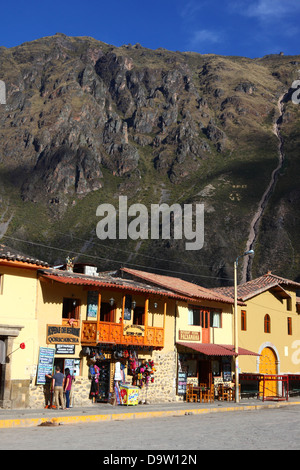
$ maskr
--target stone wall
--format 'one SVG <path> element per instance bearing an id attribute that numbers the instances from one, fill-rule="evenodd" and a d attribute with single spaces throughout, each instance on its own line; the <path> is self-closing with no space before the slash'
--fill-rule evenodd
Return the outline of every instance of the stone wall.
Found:
<path id="1" fill-rule="evenodd" d="M 92 406 L 93 404 L 89 397 L 91 382 L 89 378 L 82 377 L 78 376 L 75 381 L 73 385 L 73 406 L 83 407 Z M 44 387 L 43 385 L 32 385 L 30 388 L 30 397 L 29 408 L 44 408 L 45 404 Z"/>
<path id="2" fill-rule="evenodd" d="M 146 401 L 150 403 L 159 403 L 177 401 L 176 392 L 176 373 L 177 369 L 176 362 L 176 355 L 174 351 L 165 353 L 161 351 L 153 351 L 152 358 L 154 362 L 156 371 L 154 374 L 154 383 L 149 383 L 149 385 L 142 388 L 139 393 L 139 400 L 143 402 Z"/>
<path id="3" fill-rule="evenodd" d="M 154 382 L 140 389 L 139 394 L 139 402 L 159 403 L 177 401 L 176 390 L 176 373 L 177 369 L 176 362 L 176 355 L 174 351 L 164 353 L 163 351 L 153 351 L 152 356 L 155 365 Z M 44 408 L 45 404 L 44 386 L 31 384 L 29 382 L 25 384 L 15 383 L 12 392 L 13 399 L 12 408 Z M 74 400 L 73 407 L 86 407 L 94 405 L 89 397 L 91 382 L 90 378 L 77 376 L 73 388 Z M 131 383 L 132 377 L 127 375 L 126 381 Z"/>

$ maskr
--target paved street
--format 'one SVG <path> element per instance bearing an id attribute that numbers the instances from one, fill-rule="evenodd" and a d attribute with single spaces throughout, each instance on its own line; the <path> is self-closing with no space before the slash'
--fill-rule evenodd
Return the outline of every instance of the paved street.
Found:
<path id="1" fill-rule="evenodd" d="M 142 419 L 128 420 L 105 421 L 96 423 L 74 424 L 47 427 L 39 426 L 28 428 L 0 429 L 0 450 L 20 449 L 49 450 L 65 449 L 74 450 L 85 450 L 89 449 L 113 451 L 122 450 L 141 450 L 154 451 L 163 450 L 169 453 L 196 450 L 232 449 L 237 450 L 276 450 L 300 450 L 300 406 L 288 406 L 281 408 L 219 413 L 204 415 L 189 415 Z"/>

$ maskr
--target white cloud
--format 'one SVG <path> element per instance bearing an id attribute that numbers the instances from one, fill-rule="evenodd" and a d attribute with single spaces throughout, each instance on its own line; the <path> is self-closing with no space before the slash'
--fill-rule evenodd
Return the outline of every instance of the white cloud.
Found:
<path id="1" fill-rule="evenodd" d="M 195 14 L 202 10 L 202 9 L 205 5 L 208 2 L 204 1 L 198 1 L 190 0 L 183 6 L 180 12 L 180 15 L 185 21 L 194 20 Z"/>
<path id="2" fill-rule="evenodd" d="M 221 41 L 221 37 L 220 33 L 215 31 L 204 29 L 200 30 L 198 30 L 193 32 L 190 43 L 193 47 L 202 45 L 213 44 L 219 43 Z"/>
<path id="3" fill-rule="evenodd" d="M 300 4 L 299 0 L 260 0 L 250 1 L 232 1 L 231 6 L 235 11 L 239 11 L 244 16 L 256 18 L 260 20 L 265 21 L 281 19 L 291 16 L 296 15 L 296 13 L 300 11 Z"/>

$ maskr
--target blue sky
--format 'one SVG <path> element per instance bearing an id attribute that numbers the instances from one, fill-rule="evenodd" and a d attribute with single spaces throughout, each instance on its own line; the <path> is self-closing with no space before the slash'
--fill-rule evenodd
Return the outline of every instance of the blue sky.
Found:
<path id="1" fill-rule="evenodd" d="M 139 43 L 143 46 L 152 49 L 161 47 L 172 50 L 244 56 L 253 58 L 283 51 L 287 55 L 300 55 L 300 0 L 154 0 L 147 2 L 140 0 L 89 0 L 85 2 L 77 0 L 54 0 L 50 2 L 31 0 L 3 2 L 0 8 L 0 46 L 12 47 L 28 41 L 60 32 L 72 36 L 89 36 L 116 46 Z"/>

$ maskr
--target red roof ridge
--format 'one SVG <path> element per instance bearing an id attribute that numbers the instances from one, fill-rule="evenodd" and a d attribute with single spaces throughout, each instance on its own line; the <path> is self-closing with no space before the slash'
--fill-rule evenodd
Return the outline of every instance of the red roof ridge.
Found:
<path id="1" fill-rule="evenodd" d="M 271 273 L 269 270 L 267 273 L 259 277 L 237 286 L 238 294 L 238 298 L 244 301 L 257 295 L 273 287 L 283 285 L 292 286 L 296 288 L 300 288 L 300 283 L 281 277 Z M 233 297 L 234 295 L 234 286 L 227 286 L 229 287 L 224 287 L 212 288 L 213 291 Z"/>
<path id="2" fill-rule="evenodd" d="M 212 289 L 208 289 L 197 284 L 192 283 L 176 277 L 162 275 L 145 271 L 141 271 L 129 268 L 121 268 L 121 271 L 132 275 L 141 279 L 145 280 L 172 290 L 191 297 L 191 300 L 196 297 L 197 298 L 214 301 L 227 303 L 232 304 L 233 302 L 232 298 L 213 291 Z"/>
<path id="3" fill-rule="evenodd" d="M 39 273 L 41 277 L 47 279 L 59 282 L 64 284 L 83 285 L 97 287 L 113 288 L 138 292 L 166 296 L 174 299 L 187 301 L 189 299 L 184 296 L 175 293 L 166 289 L 148 286 L 138 282 L 105 275 L 101 277 L 101 272 L 99 276 L 90 276 L 81 273 L 77 273 L 56 269 L 48 269 L 44 270 L 40 269 Z"/>

